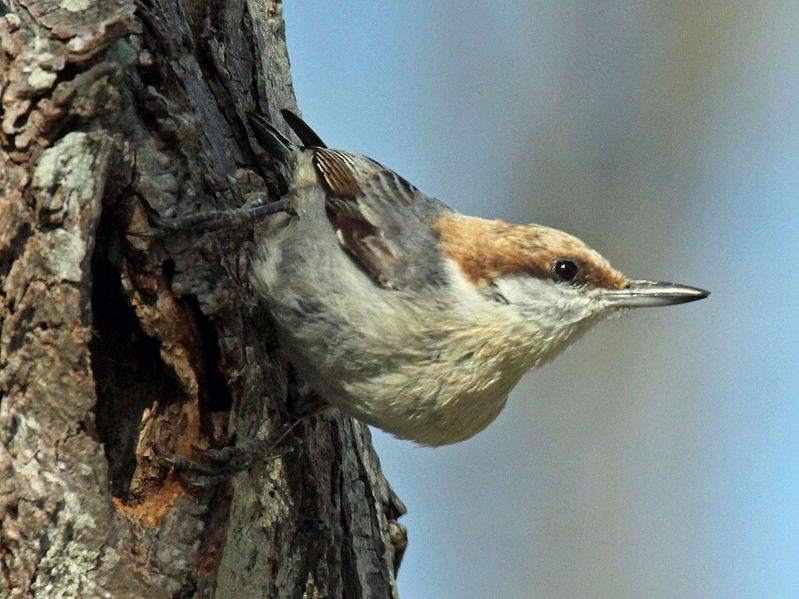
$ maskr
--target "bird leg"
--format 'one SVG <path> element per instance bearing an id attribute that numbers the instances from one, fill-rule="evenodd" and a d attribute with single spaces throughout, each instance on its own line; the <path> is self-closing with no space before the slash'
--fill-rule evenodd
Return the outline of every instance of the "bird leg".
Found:
<path id="1" fill-rule="evenodd" d="M 140 237 L 162 237 L 171 232 L 183 232 L 196 230 L 213 231 L 225 228 L 238 228 L 248 225 L 261 218 L 280 212 L 293 212 L 292 204 L 287 197 L 273 202 L 263 203 L 263 197 L 259 196 L 255 201 L 238 208 L 206 211 L 179 217 L 169 218 L 151 215 L 150 219 L 157 227 L 138 232 L 130 231 L 125 234 Z"/>
<path id="2" fill-rule="evenodd" d="M 244 447 L 229 446 L 218 449 L 201 449 L 194 446 L 193 451 L 205 461 L 196 461 L 183 456 L 165 451 L 157 445 L 152 448 L 159 459 L 173 466 L 179 473 L 179 478 L 188 485 L 199 488 L 208 489 L 221 483 L 238 473 L 248 470 L 257 462 L 264 462 L 279 458 L 289 453 L 292 449 L 279 447 L 298 424 L 331 408 L 330 404 L 317 404 L 271 432 L 265 439 L 250 442 Z M 188 472 L 198 474 L 192 477 Z"/>
<path id="3" fill-rule="evenodd" d="M 188 485 L 199 488 L 208 489 L 221 483 L 236 474 L 247 470 L 256 462 L 266 462 L 286 455 L 291 449 L 279 449 L 278 447 L 291 431 L 309 416 L 302 416 L 280 426 L 265 439 L 250 444 L 246 447 L 229 446 L 218 449 L 202 449 L 193 447 L 195 453 L 207 461 L 201 462 L 176 454 L 165 451 L 157 445 L 153 447 L 155 455 L 161 460 L 173 466 L 179 473 L 179 478 Z M 187 473 L 196 473 L 195 477 Z"/>

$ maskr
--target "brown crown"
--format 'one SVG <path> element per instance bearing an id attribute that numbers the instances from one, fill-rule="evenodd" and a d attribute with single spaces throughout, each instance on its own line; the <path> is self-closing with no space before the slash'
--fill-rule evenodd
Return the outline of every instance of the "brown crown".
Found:
<path id="1" fill-rule="evenodd" d="M 617 289 L 625 287 L 630 281 L 612 267 L 604 258 L 577 238 L 556 229 L 535 225 L 519 225 L 497 220 L 487 220 L 450 213 L 443 213 L 433 225 L 439 236 L 443 253 L 459 265 L 465 277 L 476 285 L 489 284 L 499 277 L 513 275 L 525 275 L 545 279 L 552 278 L 552 263 L 561 257 L 576 261 L 580 270 L 576 282 L 590 287 Z"/>

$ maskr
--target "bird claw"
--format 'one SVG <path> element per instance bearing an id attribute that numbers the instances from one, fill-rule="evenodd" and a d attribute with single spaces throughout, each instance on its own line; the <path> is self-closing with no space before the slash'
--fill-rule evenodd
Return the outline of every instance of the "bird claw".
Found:
<path id="1" fill-rule="evenodd" d="M 224 229 L 236 229 L 248 226 L 258 220 L 283 211 L 291 216 L 296 215 L 296 207 L 291 199 L 286 197 L 273 201 L 265 201 L 269 198 L 262 194 L 255 194 L 253 200 L 238 208 L 212 210 L 175 217 L 164 217 L 153 213 L 149 215 L 149 220 L 155 226 L 139 231 L 129 230 L 124 233 L 131 237 L 152 238 L 165 237 L 172 233 L 209 232 Z"/>
<path id="2" fill-rule="evenodd" d="M 192 477 L 187 476 L 185 473 L 179 473 L 178 477 L 181 482 L 186 485 L 196 489 L 207 490 L 219 485 L 229 479 L 232 475 L 228 473 L 224 473 L 212 476 L 207 475 Z"/>
<path id="3" fill-rule="evenodd" d="M 220 474 L 220 468 L 229 465 L 221 460 L 214 463 L 205 463 L 193 460 L 178 454 L 168 452 L 155 445 L 153 448 L 155 454 L 158 459 L 171 465 L 179 472 L 187 472 L 185 471 L 195 472 L 205 476 L 215 476 Z"/>
<path id="4" fill-rule="evenodd" d="M 157 445 L 152 446 L 157 458 L 170 465 L 176 470 L 181 481 L 193 487 L 207 489 L 222 483 L 236 474 L 248 470 L 257 461 L 270 461 L 284 456 L 294 449 L 292 447 L 278 449 L 277 447 L 287 436 L 298 421 L 280 427 L 262 441 L 247 448 L 228 446 L 218 449 L 203 449 L 192 445 L 192 451 L 205 461 L 198 461 L 165 450 Z M 187 473 L 195 473 L 200 476 L 193 476 Z"/>
<path id="5" fill-rule="evenodd" d="M 158 446 L 154 446 L 154 452 L 158 459 L 171 465 L 178 473 L 179 479 L 190 486 L 205 489 L 211 488 L 227 480 L 236 474 L 247 470 L 257 461 L 270 461 L 284 456 L 290 452 L 292 448 L 276 451 L 274 447 L 269 448 L 265 451 L 252 450 L 235 447 L 227 447 L 220 449 L 201 449 L 193 447 L 194 451 L 208 462 L 201 462 L 180 455 L 165 451 Z M 193 476 L 188 473 L 195 473 L 200 476 Z"/>

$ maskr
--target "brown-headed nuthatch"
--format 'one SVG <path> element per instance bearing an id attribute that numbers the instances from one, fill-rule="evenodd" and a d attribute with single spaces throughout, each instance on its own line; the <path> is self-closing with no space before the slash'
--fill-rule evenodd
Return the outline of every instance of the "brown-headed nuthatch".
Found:
<path id="1" fill-rule="evenodd" d="M 284 116 L 304 145 L 297 147 L 260 116 L 250 114 L 250 123 L 260 144 L 288 169 L 290 186 L 281 207 L 290 206 L 290 213 L 272 215 L 252 261 L 251 282 L 273 316 L 283 350 L 302 378 L 322 397 L 346 413 L 397 436 L 433 446 L 457 442 L 475 435 L 496 418 L 509 394 L 524 373 L 551 360 L 596 323 L 626 308 L 673 305 L 705 298 L 709 292 L 683 285 L 628 279 L 582 241 L 562 231 L 538 225 L 521 225 L 466 216 L 425 194 L 390 169 L 363 155 L 328 148 L 298 116 L 283 110 Z"/>
<path id="2" fill-rule="evenodd" d="M 304 145 L 296 146 L 259 115 L 248 115 L 256 139 L 288 173 L 288 191 L 280 200 L 250 208 L 158 222 L 170 230 L 186 226 L 240 224 L 269 214 L 266 232 L 259 238 L 251 269 L 251 283 L 274 318 L 282 349 L 301 376 L 319 396 L 346 413 L 397 436 L 430 446 L 454 443 L 476 435 L 498 416 L 509 394 L 524 373 L 551 360 L 596 323 L 627 308 L 673 305 L 706 298 L 708 291 L 670 283 L 628 279 L 579 239 L 556 229 L 464 216 L 425 194 L 390 169 L 363 155 L 329 148 L 298 116 L 284 109 L 283 116 Z M 157 449 L 159 456 L 176 466 L 204 474 L 194 484 L 213 485 L 268 453 L 301 419 L 281 425 L 258 450 L 230 448 L 202 452 L 215 463 L 207 466 Z"/>

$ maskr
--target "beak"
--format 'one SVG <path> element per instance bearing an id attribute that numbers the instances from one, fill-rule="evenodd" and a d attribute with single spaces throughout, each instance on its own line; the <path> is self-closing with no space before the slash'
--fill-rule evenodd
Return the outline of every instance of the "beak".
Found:
<path id="1" fill-rule="evenodd" d="M 640 280 L 633 280 L 623 289 L 606 290 L 602 295 L 614 307 L 636 308 L 641 307 L 654 307 L 672 305 L 690 302 L 706 298 L 711 293 L 698 288 L 670 283 Z"/>

